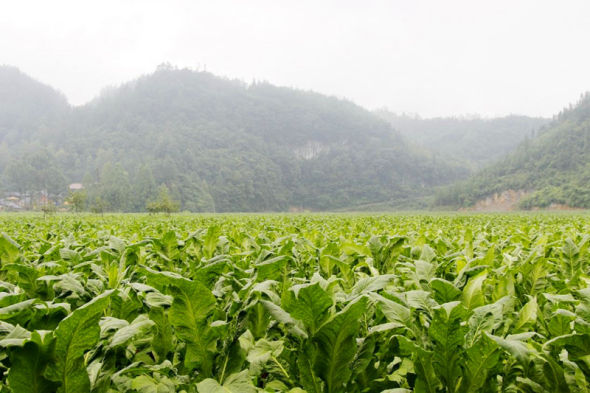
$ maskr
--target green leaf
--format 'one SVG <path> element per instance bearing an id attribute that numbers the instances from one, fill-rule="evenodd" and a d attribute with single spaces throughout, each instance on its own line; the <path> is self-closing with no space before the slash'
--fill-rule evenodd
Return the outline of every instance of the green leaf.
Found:
<path id="1" fill-rule="evenodd" d="M 213 364 L 213 356 L 216 350 L 215 345 L 216 338 L 213 329 L 207 323 L 209 315 L 215 308 L 216 300 L 211 291 L 199 282 L 182 279 L 173 279 L 171 290 L 173 301 L 169 313 L 169 319 L 171 324 L 175 329 L 176 336 L 186 343 L 185 366 L 190 369 L 198 368 L 206 376 L 212 376 Z"/>
<path id="2" fill-rule="evenodd" d="M 434 299 L 441 304 L 453 301 L 457 299 L 461 295 L 461 291 L 450 282 L 446 280 L 439 278 L 435 278 L 430 281 L 430 285 L 434 292 Z"/>
<path id="3" fill-rule="evenodd" d="M 272 359 L 277 359 L 283 351 L 283 341 L 269 341 L 263 338 L 253 343 L 249 348 L 245 348 L 247 352 L 246 360 L 249 362 L 251 374 L 256 375 L 260 372 L 265 364 Z"/>
<path id="4" fill-rule="evenodd" d="M 350 294 L 350 298 L 354 298 L 371 292 L 376 292 L 385 288 L 388 284 L 394 280 L 395 275 L 391 274 L 386 274 L 373 277 L 364 277 L 357 281 L 357 282 L 352 289 Z"/>
<path id="5" fill-rule="evenodd" d="M 284 302 L 284 307 L 290 314 L 294 318 L 302 321 L 308 330 L 313 334 L 317 331 L 322 322 L 326 320 L 328 316 L 328 311 L 333 303 L 331 296 L 322 288 L 318 282 L 314 284 L 302 285 L 293 287 L 288 293 Z"/>
<path id="6" fill-rule="evenodd" d="M 314 368 L 318 353 L 316 346 L 309 339 L 299 351 L 297 358 L 297 368 L 299 372 L 299 382 L 305 389 L 306 393 L 323 393 L 321 382 L 315 373 Z"/>
<path id="7" fill-rule="evenodd" d="M 213 379 L 209 378 L 202 381 L 197 384 L 197 389 L 199 393 L 256 393 L 257 389 L 253 385 L 247 370 L 245 370 L 239 373 L 229 375 L 222 384 Z"/>
<path id="8" fill-rule="evenodd" d="M 434 316 L 429 329 L 428 333 L 434 344 L 432 361 L 432 365 L 437 375 L 450 392 L 454 392 L 462 373 L 461 366 L 463 358 L 463 345 L 467 328 L 463 321 L 467 314 L 467 312 L 460 302 L 455 302 L 447 303 L 434 309 Z"/>
<path id="9" fill-rule="evenodd" d="M 306 332 L 302 328 L 302 324 L 279 306 L 269 301 L 264 300 L 259 301 L 274 319 L 279 322 L 285 325 L 291 334 L 301 338 L 307 338 L 308 336 Z"/>
<path id="10" fill-rule="evenodd" d="M 560 336 L 550 340 L 545 343 L 544 347 L 549 349 L 558 354 L 562 349 L 566 349 L 570 360 L 575 361 L 581 360 L 585 362 L 590 354 L 590 334 L 569 334 Z"/>
<path id="11" fill-rule="evenodd" d="M 132 379 L 130 387 L 139 393 L 172 393 L 176 392 L 176 388 L 174 382 L 167 377 L 163 377 L 159 380 L 158 380 L 147 375 L 141 375 Z"/>
<path id="12" fill-rule="evenodd" d="M 257 281 L 263 281 L 269 279 L 279 279 L 286 264 L 288 259 L 286 255 L 279 255 L 279 256 L 266 260 L 255 265 L 255 267 L 257 270 Z"/>
<path id="13" fill-rule="evenodd" d="M 462 301 L 464 306 L 468 309 L 472 309 L 481 306 L 485 303 L 482 288 L 483 283 L 487 277 L 487 271 L 483 271 L 470 279 L 463 289 L 462 296 Z"/>
<path id="14" fill-rule="evenodd" d="M 412 358 L 416 375 L 416 380 L 414 388 L 414 392 L 425 393 L 438 393 L 441 383 L 437 377 L 434 370 L 432 361 L 434 353 L 431 351 L 426 350 L 419 346 L 413 341 L 404 336 L 395 336 L 395 342 L 397 342 L 401 355 L 412 355 Z"/>
<path id="15" fill-rule="evenodd" d="M 552 315 L 547 327 L 552 336 L 557 336 L 566 335 L 571 333 L 571 322 L 575 320 L 576 316 L 574 313 L 568 310 L 561 309 L 557 309 Z"/>
<path id="16" fill-rule="evenodd" d="M 89 391 L 90 387 L 89 377 L 85 366 L 83 356 L 85 352 L 93 347 L 99 339 L 100 329 L 98 322 L 104 310 L 108 305 L 112 290 L 105 292 L 83 306 L 77 309 L 60 323 L 55 331 L 56 342 L 53 359 L 46 371 L 45 376 L 49 379 L 61 384 L 57 393 L 76 393 Z"/>
<path id="17" fill-rule="evenodd" d="M 18 325 L 14 326 L 7 323 L 2 323 L 2 329 L 9 329 L 9 333 L 0 340 L 0 347 L 5 348 L 12 347 L 16 346 L 21 347 L 30 339 L 31 333 L 27 330 Z"/>
<path id="18" fill-rule="evenodd" d="M 18 317 L 23 315 L 23 314 L 27 315 L 31 314 L 32 310 L 32 306 L 36 301 L 36 299 L 29 299 L 4 307 L 0 308 L 0 320 L 5 321 L 9 321 L 14 318 L 23 319 Z M 16 323 L 15 321 L 11 323 Z"/>
<path id="19" fill-rule="evenodd" d="M 155 323 L 156 331 L 152 340 L 152 347 L 159 361 L 166 359 L 168 354 L 174 350 L 173 345 L 173 333 L 172 328 L 165 310 L 160 308 L 156 308 L 149 311 L 149 318 Z"/>
<path id="20" fill-rule="evenodd" d="M 148 318 L 145 314 L 140 315 L 128 325 L 118 329 L 111 339 L 109 346 L 111 348 L 126 344 L 131 340 L 137 336 L 142 335 L 149 331 L 155 323 Z"/>
<path id="21" fill-rule="evenodd" d="M 13 393 L 50 393 L 56 391 L 58 384 L 47 379 L 43 375 L 50 358 L 51 353 L 55 343 L 53 335 L 47 331 L 36 332 L 31 333 L 31 339 L 25 343 L 22 347 L 15 347 L 9 350 L 9 356 L 11 365 L 7 380 L 10 388 Z"/>
<path id="22" fill-rule="evenodd" d="M 397 323 L 404 326 L 408 326 L 412 323 L 412 319 L 411 312 L 409 308 L 399 303 L 386 298 L 380 295 L 375 294 L 371 294 L 370 298 L 378 302 L 379 308 L 384 315 L 388 321 L 392 322 Z"/>
<path id="23" fill-rule="evenodd" d="M 534 324 L 537 318 L 537 310 L 538 306 L 536 297 L 532 297 L 525 305 L 520 311 L 515 325 L 515 329 L 518 330 L 524 326 L 528 324 Z"/>
<path id="24" fill-rule="evenodd" d="M 206 235 L 204 237 L 203 252 L 205 257 L 208 259 L 212 258 L 215 252 L 221 231 L 220 227 L 217 225 L 213 225 L 208 227 Z"/>
<path id="25" fill-rule="evenodd" d="M 504 338 L 485 333 L 486 335 L 523 365 L 528 365 L 529 360 L 530 360 L 536 351 L 528 346 L 526 342 L 522 341 L 521 337 L 517 336 Z M 523 336 L 522 338 L 526 338 L 528 336 Z"/>
<path id="26" fill-rule="evenodd" d="M 336 314 L 320 328 L 313 340 L 318 349 L 318 354 L 314 369 L 316 373 L 325 383 L 325 391 L 328 393 L 333 393 L 345 391 L 345 386 L 351 375 L 351 364 L 357 352 L 356 338 L 359 332 L 360 320 L 365 310 L 367 303 L 367 299 L 363 297 L 357 301 L 348 305 L 345 309 Z"/>
<path id="27" fill-rule="evenodd" d="M 20 246 L 11 238 L 5 233 L 0 233 L 0 267 L 4 264 L 13 263 L 17 261 L 20 253 Z"/>
<path id="28" fill-rule="evenodd" d="M 481 335 L 472 346 L 466 350 L 465 368 L 464 379 L 461 384 L 460 393 L 477 393 L 486 385 L 489 374 L 499 363 L 500 359 L 500 352 L 496 343 L 492 341 L 488 336 Z"/>

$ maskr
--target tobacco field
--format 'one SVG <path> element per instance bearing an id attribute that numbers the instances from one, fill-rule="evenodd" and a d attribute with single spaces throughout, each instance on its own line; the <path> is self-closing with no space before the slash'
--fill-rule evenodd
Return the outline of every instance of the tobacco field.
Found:
<path id="1" fill-rule="evenodd" d="M 529 214 L 449 215 L 183 215 L 161 216 L 135 215 L 0 215 L 0 393 L 124 393 L 244 393 L 267 392 L 311 393 L 498 392 L 588 392 L 590 376 L 590 266 L 589 262 L 590 216 L 583 214 Z"/>

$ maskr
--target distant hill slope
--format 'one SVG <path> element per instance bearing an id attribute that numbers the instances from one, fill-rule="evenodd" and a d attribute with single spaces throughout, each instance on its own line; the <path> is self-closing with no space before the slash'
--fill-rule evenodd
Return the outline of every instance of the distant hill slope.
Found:
<path id="1" fill-rule="evenodd" d="M 447 184 L 464 175 L 465 171 L 451 167 L 422 152 L 413 150 L 390 125 L 372 113 L 350 102 L 314 93 L 273 86 L 267 83 L 249 84 L 217 77 L 211 74 L 162 66 L 156 72 L 107 91 L 89 104 L 64 111 L 61 105 L 51 106 L 59 95 L 46 97 L 44 107 L 59 120 L 57 124 L 32 110 L 23 109 L 24 117 L 37 121 L 37 126 L 7 129 L 21 138 L 6 139 L 0 147 L 5 156 L 0 163 L 4 190 L 37 191 L 45 189 L 57 194 L 68 183 L 82 180 L 88 192 L 88 201 L 111 210 L 141 211 L 156 192 L 157 185 L 165 184 L 184 209 L 194 211 L 283 211 L 291 209 L 327 210 L 389 201 L 414 207 L 413 201 L 430 192 L 433 186 Z M 18 91 L 0 96 L 0 106 L 11 100 L 20 102 Z"/>
<path id="2" fill-rule="evenodd" d="M 404 137 L 408 140 L 433 152 L 439 154 L 443 158 L 468 167 L 474 170 L 481 168 L 495 161 L 515 149 L 525 138 L 534 136 L 539 129 L 548 123 L 549 119 L 513 115 L 504 117 L 487 119 L 481 118 L 421 118 L 416 116 L 398 115 L 386 110 L 376 110 L 376 114 L 388 122 Z"/>
<path id="3" fill-rule="evenodd" d="M 34 80 L 14 67 L 0 65 L 0 142 L 14 143 L 30 137 L 43 126 L 52 127 L 68 113 L 70 108 L 64 96 L 52 88 Z"/>
<path id="4" fill-rule="evenodd" d="M 552 205 L 563 205 L 573 207 L 590 208 L 590 94 L 585 94 L 577 104 L 561 112 L 536 138 L 526 140 L 520 144 L 517 150 L 495 164 L 475 175 L 472 179 L 442 190 L 437 197 L 437 204 L 442 205 L 471 206 L 480 199 L 508 191 L 524 191 L 524 195 L 519 202 L 519 206 L 524 208 L 545 207 Z"/>

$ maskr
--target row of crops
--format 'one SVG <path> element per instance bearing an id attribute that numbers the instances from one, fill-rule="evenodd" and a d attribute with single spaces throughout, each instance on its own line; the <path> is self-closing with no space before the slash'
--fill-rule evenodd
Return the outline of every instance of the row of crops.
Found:
<path id="1" fill-rule="evenodd" d="M 29 393 L 43 392 L 240 393 L 269 392 L 311 393 L 496 392 L 588 392 L 590 374 L 590 302 L 588 248 L 590 217 L 583 215 L 453 215 L 442 216 L 260 215 L 150 217 L 139 215 L 37 217 L 0 215 L 0 376 L 0 392 Z"/>

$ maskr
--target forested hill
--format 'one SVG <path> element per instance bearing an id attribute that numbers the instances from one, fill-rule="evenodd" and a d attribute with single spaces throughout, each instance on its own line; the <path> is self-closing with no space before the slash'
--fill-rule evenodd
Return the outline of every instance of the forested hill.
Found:
<path id="1" fill-rule="evenodd" d="M 58 122 L 68 115 L 70 108 L 65 97 L 54 89 L 32 79 L 14 67 L 0 65 L 0 143 L 5 142 L 13 144 L 32 137 L 35 132 L 43 132 L 43 128 L 54 128 Z"/>
<path id="2" fill-rule="evenodd" d="M 20 136 L 2 138 L 0 169 L 2 190 L 33 194 L 46 189 L 52 195 L 62 195 L 69 183 L 82 182 L 88 194 L 88 206 L 99 205 L 107 210 L 142 211 L 161 185 L 165 185 L 183 209 L 194 211 L 280 211 L 295 209 L 329 210 L 386 201 L 399 206 L 410 206 L 413 200 L 429 192 L 432 186 L 450 183 L 465 171 L 454 169 L 424 153 L 412 150 L 387 122 L 351 102 L 309 92 L 273 86 L 267 83 L 249 84 L 217 77 L 209 73 L 163 66 L 154 73 L 105 92 L 83 107 L 69 108 L 61 95 L 27 78 L 25 84 L 34 98 L 21 94 L 19 83 L 14 83 L 0 94 L 0 108 L 11 102 L 16 104 L 17 117 L 31 121 L 24 128 L 0 118 L 4 135 Z M 12 76 L 1 75 L 0 80 L 12 82 Z M 27 102 L 39 102 L 38 106 L 28 109 Z M 15 71 L 2 68 L 0 74 Z"/>
<path id="3" fill-rule="evenodd" d="M 468 181 L 446 189 L 437 196 L 438 205 L 472 206 L 477 200 L 508 190 L 521 191 L 526 195 L 520 200 L 519 207 L 523 208 L 546 207 L 555 204 L 575 207 L 590 208 L 590 94 L 586 93 L 575 106 L 571 106 L 563 111 L 535 138 L 526 140 L 520 144 L 517 150 L 497 163 L 479 173 Z"/>
<path id="4" fill-rule="evenodd" d="M 534 137 L 539 130 L 548 123 L 550 119 L 514 115 L 489 119 L 476 117 L 450 117 L 422 118 L 418 116 L 399 115 L 384 109 L 374 111 L 379 116 L 390 123 L 399 133 L 409 141 L 440 155 L 444 159 L 450 160 L 474 170 L 483 168 L 514 150 L 524 139 Z"/>

